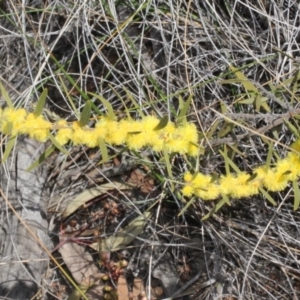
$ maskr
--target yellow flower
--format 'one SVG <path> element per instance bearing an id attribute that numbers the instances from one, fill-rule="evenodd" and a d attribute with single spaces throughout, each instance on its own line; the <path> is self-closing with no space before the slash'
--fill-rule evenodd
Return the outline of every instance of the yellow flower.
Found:
<path id="1" fill-rule="evenodd" d="M 209 184 L 210 184 L 211 180 L 211 176 L 198 173 L 193 179 L 191 183 L 192 187 L 194 187 L 196 189 L 200 188 L 201 189 L 206 189 Z"/>
<path id="2" fill-rule="evenodd" d="M 9 134 L 16 135 L 23 132 L 22 131 L 22 130 L 24 126 L 24 122 L 26 118 L 27 114 L 26 110 L 24 109 L 19 109 L 7 108 L 2 111 L 2 114 L 0 124 L 0 131 L 4 133 L 5 134 Z"/>
<path id="3" fill-rule="evenodd" d="M 199 155 L 200 151 L 200 146 L 196 146 L 195 144 L 190 143 L 188 147 L 188 149 L 187 154 L 194 157 Z"/>
<path id="4" fill-rule="evenodd" d="M 248 197 L 258 193 L 258 191 L 259 191 L 257 186 L 250 183 L 249 178 L 250 180 L 250 175 L 244 172 L 242 172 L 236 176 L 235 180 L 235 184 L 232 188 L 231 195 L 236 198 L 239 199 L 239 198 Z"/>
<path id="5" fill-rule="evenodd" d="M 300 139 L 298 139 L 298 140 L 293 143 L 292 142 L 291 148 L 298 152 L 300 155 Z"/>
<path id="6" fill-rule="evenodd" d="M 192 196 L 194 192 L 193 188 L 189 185 L 185 185 L 183 189 L 181 191 L 183 195 L 183 196 L 190 197 Z"/>
<path id="7" fill-rule="evenodd" d="M 71 139 L 75 146 L 76 145 L 82 145 L 83 143 L 84 135 L 85 133 L 80 125 L 78 121 L 77 121 L 73 123 L 72 127 L 73 131 L 72 134 Z"/>
<path id="8" fill-rule="evenodd" d="M 147 143 L 147 141 L 142 133 L 143 132 L 142 123 L 139 121 L 129 121 L 130 126 L 130 130 L 127 135 L 126 142 L 127 144 L 130 149 L 138 150 L 145 146 Z"/>
<path id="9" fill-rule="evenodd" d="M 81 127 L 79 123 L 80 122 L 74 122 L 72 127 L 73 129 L 72 133 L 70 138 L 75 145 L 85 145 L 90 148 L 94 148 L 94 147 L 98 146 L 99 143 L 97 137 L 95 133 L 95 129 L 87 127 L 88 126 Z"/>
<path id="10" fill-rule="evenodd" d="M 189 142 L 197 144 L 198 142 L 198 136 L 197 129 L 195 125 L 191 123 L 188 123 L 183 126 L 178 127 L 176 131 L 176 134 L 180 135 L 183 139 Z"/>
<path id="11" fill-rule="evenodd" d="M 152 116 L 147 116 L 143 118 L 144 119 L 140 121 L 141 126 L 145 132 L 150 131 L 154 131 L 154 128 L 159 124 L 159 120 L 156 117 Z"/>
<path id="12" fill-rule="evenodd" d="M 184 178 L 185 182 L 190 182 L 192 180 L 193 176 L 190 172 L 187 172 L 184 174 Z"/>
<path id="13" fill-rule="evenodd" d="M 124 143 L 126 139 L 127 133 L 119 126 L 120 124 L 116 121 L 108 121 L 107 124 L 107 133 L 105 139 L 108 144 L 113 145 L 120 145 Z"/>
<path id="14" fill-rule="evenodd" d="M 107 125 L 109 121 L 105 118 L 102 118 L 96 123 L 94 132 L 96 141 L 97 140 L 98 142 L 100 138 L 104 140 L 106 139 L 107 129 L 108 126 Z"/>
<path id="15" fill-rule="evenodd" d="M 228 174 L 230 175 L 222 176 L 221 175 L 220 182 L 220 193 L 223 194 L 230 195 L 233 191 L 235 187 L 236 183 L 236 179 L 234 175 L 232 174 Z"/>
<path id="16" fill-rule="evenodd" d="M 166 144 L 166 148 L 168 152 L 174 153 L 185 154 L 188 152 L 189 146 L 189 142 L 185 140 L 180 136 L 178 136 L 174 134 L 173 137 L 173 139 L 170 139 Z"/>
<path id="17" fill-rule="evenodd" d="M 274 191 L 272 192 L 279 191 L 280 191 L 286 188 L 288 184 L 288 182 L 287 177 L 283 174 L 278 172 L 278 171 L 275 167 L 274 169 L 270 169 L 268 170 L 264 179 L 264 186 L 270 191 Z"/>
<path id="18" fill-rule="evenodd" d="M 19 132 L 23 134 L 27 134 L 32 138 L 37 140 L 41 142 L 45 142 L 48 138 L 49 132 L 52 126 L 52 124 L 44 119 L 43 116 L 40 116 L 36 117 L 33 113 L 29 113 L 24 123 L 23 122 L 23 127 L 19 129 Z"/>
<path id="19" fill-rule="evenodd" d="M 144 135 L 140 133 L 128 133 L 127 142 L 127 144 L 129 148 L 134 150 L 138 150 L 146 146 L 147 142 Z"/>
<path id="20" fill-rule="evenodd" d="M 195 194 L 199 197 L 204 200 L 213 200 L 217 199 L 220 195 L 220 189 L 219 185 L 215 184 L 208 184 L 206 188 L 204 189 L 197 190 Z"/>
<path id="21" fill-rule="evenodd" d="M 285 159 L 290 166 L 290 174 L 288 175 L 288 179 L 291 181 L 297 180 L 297 179 L 300 175 L 300 156 L 295 153 L 290 152 Z"/>
<path id="22" fill-rule="evenodd" d="M 71 139 L 72 135 L 72 129 L 70 128 L 65 120 L 59 120 L 56 124 L 58 128 L 59 128 L 57 133 L 55 137 L 55 138 L 60 145 L 65 145 Z"/>

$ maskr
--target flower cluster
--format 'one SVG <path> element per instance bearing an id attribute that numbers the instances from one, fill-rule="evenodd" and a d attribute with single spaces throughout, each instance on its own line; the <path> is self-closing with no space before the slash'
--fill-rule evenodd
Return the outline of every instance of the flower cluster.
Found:
<path id="1" fill-rule="evenodd" d="M 212 176 L 199 173 L 193 175 L 189 172 L 184 175 L 185 184 L 182 190 L 182 195 L 189 197 L 194 195 L 204 200 L 214 200 L 223 195 L 237 199 L 239 198 L 248 197 L 259 194 L 261 187 L 273 192 L 280 191 L 286 188 L 289 183 L 297 180 L 300 175 L 300 155 L 296 153 L 296 152 L 300 153 L 300 139 L 291 145 L 291 147 L 295 152 L 290 152 L 286 158 L 277 161 L 276 165 L 271 168 L 265 165 L 254 169 L 252 174 L 248 174 L 244 172 L 240 172 L 239 174 L 229 174 L 226 176 L 222 176 L 219 178 L 213 178 Z"/>
<path id="2" fill-rule="evenodd" d="M 153 116 L 148 116 L 140 120 L 125 119 L 120 121 L 112 120 L 106 117 L 101 117 L 93 127 L 85 126 L 80 126 L 80 122 L 68 122 L 64 120 L 60 120 L 54 124 L 46 120 L 41 116 L 36 116 L 32 113 L 28 113 L 23 109 L 6 108 L 0 111 L 0 132 L 12 135 L 27 134 L 32 138 L 44 143 L 48 138 L 50 132 L 54 132 L 55 138 L 60 145 L 64 145 L 70 141 L 77 145 L 85 145 L 91 148 L 99 146 L 102 140 L 111 145 L 127 145 L 130 149 L 139 150 L 145 147 L 150 147 L 155 151 L 159 151 L 166 150 L 173 153 L 186 154 L 193 156 L 199 155 L 198 138 L 198 134 L 195 124 L 187 123 L 176 127 L 173 122 L 168 122 L 162 129 L 156 129 L 160 122 L 159 119 Z"/>

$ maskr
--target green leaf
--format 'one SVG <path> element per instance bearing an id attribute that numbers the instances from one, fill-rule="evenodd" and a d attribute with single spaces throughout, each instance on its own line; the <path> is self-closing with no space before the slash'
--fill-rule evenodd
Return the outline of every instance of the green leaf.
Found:
<path id="1" fill-rule="evenodd" d="M 276 204 L 275 200 L 271 197 L 269 193 L 261 187 L 259 187 L 259 190 L 272 205 L 276 206 Z"/>
<path id="2" fill-rule="evenodd" d="M 68 156 L 69 154 L 69 152 L 62 146 L 58 143 L 54 136 L 50 133 L 49 133 L 48 137 L 51 141 L 54 146 L 61 152 Z"/>
<path id="3" fill-rule="evenodd" d="M 179 213 L 178 216 L 178 217 L 185 213 L 186 211 L 190 206 L 191 205 L 195 202 L 196 199 L 192 197 L 188 202 Z"/>
<path id="4" fill-rule="evenodd" d="M 87 100 L 82 111 L 82 113 L 80 117 L 79 125 L 82 127 L 83 127 L 88 124 L 89 120 L 90 120 L 91 112 L 91 101 L 89 100 Z"/>
<path id="5" fill-rule="evenodd" d="M 100 162 L 104 163 L 102 162 L 107 162 L 109 160 L 108 155 L 107 147 L 105 142 L 103 138 L 99 138 L 99 143 L 100 149 L 102 156 L 102 161 Z"/>
<path id="6" fill-rule="evenodd" d="M 210 217 L 220 209 L 225 205 L 223 204 L 228 204 L 228 202 L 230 206 L 230 203 L 228 197 L 226 195 L 222 195 L 222 198 L 212 210 L 201 219 L 202 221 L 206 220 Z"/>
<path id="7" fill-rule="evenodd" d="M 300 136 L 300 135 L 299 131 L 292 123 L 287 120 L 283 119 L 284 122 L 292 134 L 294 134 L 298 139 Z"/>
<path id="8" fill-rule="evenodd" d="M 54 145 L 51 145 L 42 153 L 38 159 L 29 166 L 29 167 L 25 170 L 29 172 L 37 167 L 49 157 L 53 152 L 56 148 Z"/>
<path id="9" fill-rule="evenodd" d="M 166 115 L 160 120 L 159 124 L 152 130 L 156 131 L 160 130 L 166 127 L 169 121 L 169 119 L 167 115 Z"/>
<path id="10" fill-rule="evenodd" d="M 170 158 L 168 152 L 164 146 L 163 152 L 164 154 L 164 158 L 166 165 L 167 170 L 168 178 L 173 179 L 172 168 L 170 161 Z M 174 191 L 174 185 L 172 181 L 170 182 L 171 186 L 171 191 Z"/>
<path id="11" fill-rule="evenodd" d="M 113 109 L 111 105 L 108 100 L 106 100 L 103 96 L 94 94 L 95 93 L 88 93 L 91 95 L 101 101 L 104 106 L 107 110 L 108 113 L 107 116 L 109 120 L 114 120 L 115 118 L 115 114 Z"/>
<path id="12" fill-rule="evenodd" d="M 296 180 L 294 181 L 293 181 L 294 197 L 294 205 L 293 209 L 296 210 L 299 208 L 300 198 L 300 194 L 299 185 L 297 180 Z"/>
<path id="13" fill-rule="evenodd" d="M 249 93 L 254 92 L 255 94 L 259 94 L 259 91 L 251 81 L 237 68 L 231 65 L 229 65 L 229 67 L 234 73 L 244 87 L 247 92 Z"/>
<path id="14" fill-rule="evenodd" d="M 47 98 L 48 90 L 49 89 L 45 88 L 40 96 L 40 97 L 37 103 L 34 114 L 36 116 L 34 117 L 39 117 L 42 113 L 43 108 L 44 109 L 46 98 Z"/>
<path id="15" fill-rule="evenodd" d="M 189 109 L 192 98 L 192 95 L 190 95 L 186 102 L 183 101 L 181 96 L 179 96 L 180 111 L 178 116 L 177 119 L 177 124 L 180 125 L 185 125 L 187 121 L 186 117 L 187 115 L 188 109 Z"/>
<path id="16" fill-rule="evenodd" d="M 265 165 L 267 169 L 269 169 L 271 164 L 271 161 L 273 153 L 273 147 L 274 147 L 273 143 L 270 143 L 268 152 L 266 161 Z"/>
<path id="17" fill-rule="evenodd" d="M 1 94 L 6 102 L 9 108 L 14 108 L 14 106 L 11 99 L 10 98 L 8 94 L 8 93 L 0 81 L 0 88 Z"/>
<path id="18" fill-rule="evenodd" d="M 271 110 L 267 103 L 265 102 L 269 99 L 267 97 L 263 97 L 261 94 L 257 94 L 256 98 L 255 99 L 256 111 L 260 111 L 260 108 L 263 107 L 265 111 L 270 112 Z"/>
<path id="19" fill-rule="evenodd" d="M 2 158 L 1 163 L 4 163 L 6 161 L 10 154 L 15 144 L 16 140 L 16 136 L 15 136 L 8 138 L 8 141 L 5 146 L 5 151 Z"/>
<path id="20" fill-rule="evenodd" d="M 151 215 L 151 212 L 145 212 L 144 214 L 139 216 L 133 220 L 130 224 L 123 229 L 120 230 L 113 235 L 103 240 L 99 243 L 95 243 L 88 245 L 97 251 L 106 252 L 112 252 L 118 250 L 123 249 L 131 243 L 136 237 L 142 233 Z"/>
<path id="21" fill-rule="evenodd" d="M 221 121 L 221 119 L 217 119 L 208 130 L 208 131 L 206 135 L 206 136 L 208 140 L 212 138 L 219 126 Z"/>

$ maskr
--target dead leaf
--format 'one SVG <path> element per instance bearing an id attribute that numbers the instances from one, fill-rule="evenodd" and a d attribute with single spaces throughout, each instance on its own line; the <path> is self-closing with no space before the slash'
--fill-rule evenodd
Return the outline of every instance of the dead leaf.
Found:
<path id="1" fill-rule="evenodd" d="M 97 251 L 104 252 L 112 252 L 121 249 L 123 249 L 135 239 L 143 230 L 148 220 L 151 215 L 151 212 L 145 212 L 144 214 L 139 216 L 135 219 L 127 226 L 123 229 L 117 232 L 113 235 L 103 240 L 99 243 L 94 243 L 89 246 Z"/>
<path id="2" fill-rule="evenodd" d="M 129 184 L 139 187 L 141 191 L 142 192 L 147 194 L 153 191 L 154 187 L 154 180 L 150 177 L 144 174 L 141 170 L 137 169 L 136 169 L 131 172 L 130 177 L 128 181 Z"/>
<path id="3" fill-rule="evenodd" d="M 134 280 L 133 286 L 132 297 L 135 300 L 140 298 L 140 297 L 145 295 L 145 289 L 143 281 L 141 278 L 136 277 Z"/>
<path id="4" fill-rule="evenodd" d="M 117 285 L 117 290 L 118 300 L 128 300 L 129 298 L 129 293 L 127 285 L 127 283 L 126 279 L 124 275 L 121 275 L 118 280 Z"/>
<path id="5" fill-rule="evenodd" d="M 85 293 L 92 287 L 97 283 L 98 291 L 101 291 L 101 294 L 98 294 L 98 300 L 102 296 L 102 289 L 103 287 L 99 279 L 100 278 L 99 271 L 94 262 L 91 255 L 86 251 L 84 247 L 77 244 L 73 242 L 69 242 L 62 245 L 58 250 L 61 255 L 64 262 L 70 272 L 75 280 L 78 284 L 82 292 Z M 68 300 L 77 300 L 81 299 L 80 293 L 75 289 L 72 294 L 68 298 Z"/>
<path id="6" fill-rule="evenodd" d="M 85 204 L 89 201 L 103 194 L 113 190 L 122 190 L 131 188 L 133 187 L 129 185 L 124 183 L 114 182 L 110 182 L 99 186 L 85 190 L 74 198 L 68 205 L 63 214 L 63 218 L 67 218 L 68 217 Z"/>

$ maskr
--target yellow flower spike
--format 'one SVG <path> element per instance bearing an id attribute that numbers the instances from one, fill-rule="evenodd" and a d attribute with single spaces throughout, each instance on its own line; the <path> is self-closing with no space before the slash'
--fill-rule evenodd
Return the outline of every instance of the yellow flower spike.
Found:
<path id="1" fill-rule="evenodd" d="M 220 184 L 220 192 L 221 194 L 230 195 L 236 187 L 236 178 L 234 174 L 229 174 L 225 176 L 221 176 L 219 184 Z"/>
<path id="2" fill-rule="evenodd" d="M 291 181 L 297 180 L 300 175 L 300 156 L 295 153 L 289 153 L 285 159 L 289 164 L 291 166 L 290 171 L 291 172 L 289 176 L 288 176 Z"/>
<path id="3" fill-rule="evenodd" d="M 174 134 L 173 135 L 173 139 L 170 139 L 166 144 L 166 148 L 169 152 L 174 153 L 185 154 L 188 152 L 189 146 L 189 142 L 185 140 L 182 136 L 178 136 Z"/>
<path id="4" fill-rule="evenodd" d="M 75 145 L 80 145 L 84 144 L 85 134 L 84 130 L 82 128 L 79 123 L 79 121 L 77 121 L 73 123 L 72 127 L 73 131 L 71 136 L 71 140 L 74 144 Z"/>
<path id="5" fill-rule="evenodd" d="M 159 120 L 159 119 L 153 116 L 147 116 L 142 119 L 140 123 L 144 131 L 148 132 L 149 131 L 153 131 L 155 127 L 156 128 L 160 121 Z"/>
<path id="6" fill-rule="evenodd" d="M 231 193 L 232 196 L 238 199 L 240 198 L 249 197 L 253 195 L 258 194 L 259 190 L 258 189 L 258 185 L 251 184 L 250 179 L 250 175 L 244 172 L 240 172 L 235 179 L 236 184 L 233 187 Z"/>
<path id="7" fill-rule="evenodd" d="M 269 169 L 267 172 L 263 182 L 264 186 L 270 191 L 274 192 L 281 191 L 287 187 L 288 183 L 287 177 L 283 174 L 278 172 L 279 171 L 275 169 L 277 168 L 272 168 L 274 169 Z"/>
<path id="8" fill-rule="evenodd" d="M 173 135 L 173 141 L 170 142 L 170 151 L 173 152 L 177 152 L 181 154 L 188 154 L 192 156 L 198 156 L 200 152 L 200 150 L 198 146 L 198 136 L 197 129 L 195 125 L 191 123 L 188 123 L 183 126 L 178 127 Z"/>
<path id="9" fill-rule="evenodd" d="M 209 184 L 204 188 L 195 190 L 195 195 L 199 197 L 204 200 L 213 200 L 217 199 L 220 195 L 220 189 L 219 185 L 215 184 Z"/>
<path id="10" fill-rule="evenodd" d="M 37 117 L 32 113 L 31 113 L 27 115 L 26 119 L 23 124 L 22 128 L 19 129 L 19 132 L 23 134 L 27 134 L 32 138 L 37 140 L 41 142 L 45 142 L 48 138 L 49 132 L 52 127 L 52 124 L 44 119 L 43 116 L 37 116 Z"/>
<path id="11" fill-rule="evenodd" d="M 68 126 L 68 122 L 67 124 L 66 120 L 59 120 L 55 125 L 56 129 L 57 127 L 57 132 L 55 138 L 57 142 L 61 145 L 64 145 L 68 143 L 71 138 L 73 130 Z"/>
<path id="12" fill-rule="evenodd" d="M 190 185 L 186 185 L 186 187 L 185 185 L 181 191 L 183 196 L 190 197 L 194 194 L 194 190 Z"/>
<path id="13" fill-rule="evenodd" d="M 85 145 L 90 148 L 93 148 L 99 145 L 99 142 L 95 133 L 96 130 L 94 128 L 90 128 L 86 126 L 82 127 L 80 126 L 79 121 L 73 123 L 72 130 L 73 128 L 72 133 L 70 139 L 74 144 L 75 145 Z"/>
<path id="14" fill-rule="evenodd" d="M 289 153 L 287 157 L 277 162 L 276 167 L 277 172 L 286 176 L 286 180 L 288 181 L 292 181 L 297 180 L 299 171 L 299 169 L 298 169 L 300 164 L 299 157 L 297 160 L 297 155 L 294 153 Z M 294 156 L 294 160 L 293 158 Z M 297 162 L 298 160 L 298 164 Z"/>
<path id="15" fill-rule="evenodd" d="M 210 184 L 211 180 L 211 176 L 198 173 L 193 179 L 191 182 L 192 187 L 196 189 L 200 188 L 201 189 L 206 189 L 209 184 Z"/>
<path id="16" fill-rule="evenodd" d="M 194 157 L 198 156 L 200 153 L 200 146 L 194 145 L 196 144 L 189 143 L 187 154 Z"/>
<path id="17" fill-rule="evenodd" d="M 197 144 L 198 142 L 198 136 L 197 129 L 195 125 L 191 123 L 188 123 L 183 126 L 178 127 L 177 131 L 175 132 L 185 140 L 188 142 L 194 143 Z"/>
<path id="18" fill-rule="evenodd" d="M 156 118 L 152 116 L 147 116 L 141 121 L 142 133 L 141 133 L 147 141 L 147 146 L 153 147 L 160 143 L 159 140 L 159 134 L 160 130 L 154 130 L 156 128 L 160 121 Z M 163 129 L 161 130 L 162 132 L 163 130 Z"/>
<path id="19" fill-rule="evenodd" d="M 184 175 L 184 178 L 185 182 L 189 182 L 192 181 L 193 177 L 193 176 L 190 172 L 186 172 Z"/>
<path id="20" fill-rule="evenodd" d="M 2 114 L 0 124 L 0 131 L 4 133 L 5 134 L 9 134 L 16 135 L 23 132 L 24 123 L 26 119 L 27 115 L 27 113 L 25 109 L 17 109 L 7 108 L 2 111 Z M 8 132 L 9 130 L 9 124 L 11 124 L 12 130 L 12 132 Z"/>
<path id="21" fill-rule="evenodd" d="M 126 143 L 130 149 L 137 150 L 141 149 L 141 148 L 145 147 L 148 141 L 145 137 L 143 133 L 143 130 L 141 121 L 129 121 L 132 126 L 131 125 L 131 130 L 128 132 L 126 140 Z"/>
<path id="22" fill-rule="evenodd" d="M 102 118 L 96 123 L 94 132 L 95 136 L 95 138 L 98 142 L 101 138 L 101 140 L 105 140 L 107 134 L 108 122 L 109 122 L 107 118 Z"/>
<path id="23" fill-rule="evenodd" d="M 107 133 L 105 139 L 106 142 L 111 145 L 121 145 L 125 142 L 127 134 L 127 132 L 124 132 L 120 126 L 119 122 L 111 120 L 110 119 L 107 123 Z"/>

